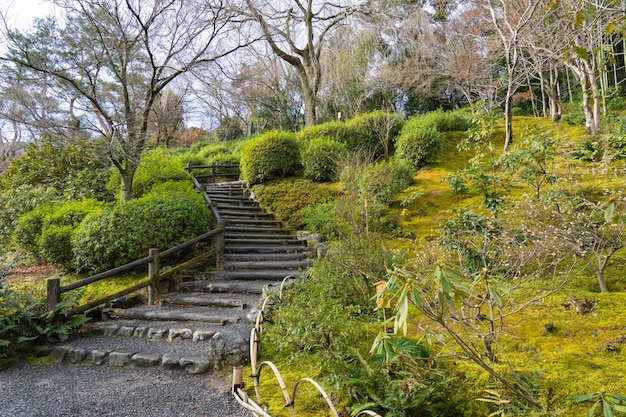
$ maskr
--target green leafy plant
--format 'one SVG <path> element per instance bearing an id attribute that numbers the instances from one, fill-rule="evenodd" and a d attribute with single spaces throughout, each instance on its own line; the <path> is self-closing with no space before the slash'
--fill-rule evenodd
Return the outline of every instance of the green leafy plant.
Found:
<path id="1" fill-rule="evenodd" d="M 106 207 L 85 217 L 72 236 L 73 266 L 78 271 L 96 272 L 116 267 L 146 256 L 150 248 L 168 249 L 206 232 L 210 214 L 201 196 L 189 189 L 163 194 L 148 193 L 144 197 Z"/>
<path id="2" fill-rule="evenodd" d="M 315 138 L 304 145 L 301 158 L 304 169 L 304 176 L 317 182 L 322 182 L 331 181 L 337 178 L 339 164 L 344 158 L 346 150 L 346 146 L 342 143 L 326 138 Z"/>
<path id="3" fill-rule="evenodd" d="M 434 162 L 436 159 L 441 146 L 441 134 L 434 126 L 428 125 L 424 125 L 420 122 L 414 123 L 415 117 L 408 120 L 401 132 L 398 138 L 396 148 L 396 155 L 401 158 L 406 160 L 415 168 L 419 168 L 430 162 Z"/>
<path id="4" fill-rule="evenodd" d="M 256 184 L 268 179 L 292 175 L 301 167 L 300 152 L 298 144 L 295 138 L 294 134 L 285 132 L 267 132 L 262 136 L 252 139 L 245 144 L 242 150 L 241 159 L 241 171 L 243 178 L 251 184 Z"/>
<path id="5" fill-rule="evenodd" d="M 362 197 L 367 199 L 376 201 L 384 206 L 390 205 L 396 195 L 407 188 L 411 184 L 414 170 L 405 160 L 392 158 L 366 167 L 359 179 L 359 190 Z"/>
<path id="6" fill-rule="evenodd" d="M 351 150 L 357 150 L 369 154 L 375 159 L 384 158 L 388 158 L 391 153 L 397 136 L 404 125 L 404 121 L 400 115 L 393 113 L 388 113 L 378 110 L 368 113 L 359 115 L 347 121 L 346 124 L 353 132 L 352 137 L 356 139 L 354 142 L 349 144 Z"/>
<path id="7" fill-rule="evenodd" d="M 586 417 L 591 417 L 599 415 L 606 417 L 614 417 L 615 412 L 622 413 L 626 413 L 626 396 L 617 394 L 596 392 L 592 393 L 584 394 L 568 398 L 567 400 L 577 404 L 593 404 L 586 414 Z"/>

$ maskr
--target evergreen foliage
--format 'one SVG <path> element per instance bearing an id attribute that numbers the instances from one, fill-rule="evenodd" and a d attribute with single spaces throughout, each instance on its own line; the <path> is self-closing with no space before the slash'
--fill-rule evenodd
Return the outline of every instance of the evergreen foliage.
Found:
<path id="1" fill-rule="evenodd" d="M 346 148 L 344 144 L 328 138 L 320 137 L 312 140 L 303 145 L 302 157 L 302 164 L 304 168 L 304 177 L 319 182 L 325 182 L 337 179 L 339 166 L 345 156 Z"/>
<path id="2" fill-rule="evenodd" d="M 150 248 L 168 249 L 206 232 L 209 221 L 209 212 L 201 196 L 192 191 L 181 191 L 174 193 L 162 194 L 157 191 L 141 198 L 111 206 L 105 207 L 102 211 L 89 214 L 83 221 L 72 236 L 71 242 L 73 250 L 73 264 L 76 271 L 99 272 L 146 257 Z"/>
<path id="3" fill-rule="evenodd" d="M 299 146 L 294 134 L 283 132 L 268 132 L 261 136 L 252 139 L 246 143 L 242 149 L 240 167 L 243 178 L 251 184 L 255 184 L 273 178 L 292 175 L 301 167 L 300 152 Z"/>

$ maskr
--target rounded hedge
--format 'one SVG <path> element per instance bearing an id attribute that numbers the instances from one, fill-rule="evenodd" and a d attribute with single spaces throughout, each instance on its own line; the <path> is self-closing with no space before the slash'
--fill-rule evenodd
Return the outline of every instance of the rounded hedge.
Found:
<path id="1" fill-rule="evenodd" d="M 423 125 L 418 118 L 412 118 L 404 126 L 398 138 L 396 146 L 396 155 L 402 159 L 406 160 L 415 168 L 419 168 L 427 163 L 435 161 L 441 146 L 441 134 L 433 125 Z"/>
<path id="2" fill-rule="evenodd" d="M 352 143 L 348 144 L 350 149 L 359 150 L 363 151 L 370 155 L 375 159 L 387 156 L 390 152 L 396 139 L 404 124 L 404 120 L 400 115 L 393 113 L 388 113 L 378 110 L 368 113 L 359 115 L 351 119 L 346 122 L 347 127 L 353 132 L 351 136 Z"/>
<path id="3" fill-rule="evenodd" d="M 259 183 L 268 179 L 293 175 L 301 167 L 300 152 L 298 143 L 293 133 L 272 131 L 266 133 L 259 137 L 251 139 L 243 147 L 241 155 L 240 168 L 243 179 L 247 181 L 251 184 Z"/>
<path id="4" fill-rule="evenodd" d="M 333 121 L 307 127 L 297 132 L 296 136 L 299 141 L 306 142 L 321 138 L 331 139 L 345 144 L 349 146 L 354 140 L 354 131 L 344 123 L 336 121 Z"/>
<path id="5" fill-rule="evenodd" d="M 346 147 L 344 144 L 328 138 L 316 138 L 305 145 L 302 154 L 302 164 L 304 168 L 304 174 L 305 178 L 311 179 L 317 182 L 324 182 L 331 181 L 337 178 L 337 171 L 342 158 L 346 151 Z"/>
<path id="6" fill-rule="evenodd" d="M 396 195 L 406 189 L 411 183 L 414 173 L 414 171 L 407 161 L 402 160 L 390 159 L 368 166 L 365 170 L 359 180 L 359 190 L 361 194 L 368 197 L 385 206 L 388 206 Z"/>
<path id="7" fill-rule="evenodd" d="M 119 203 L 87 216 L 72 236 L 73 260 L 74 270 L 81 271 L 98 272 L 116 267 L 147 256 L 150 248 L 168 249 L 206 232 L 209 219 L 209 212 L 201 196 L 192 191 L 181 190 L 174 195 L 149 194 L 141 198 Z"/>

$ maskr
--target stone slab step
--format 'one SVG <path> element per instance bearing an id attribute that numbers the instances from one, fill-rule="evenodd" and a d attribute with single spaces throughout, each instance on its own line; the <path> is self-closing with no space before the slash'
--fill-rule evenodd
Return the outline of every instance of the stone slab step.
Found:
<path id="1" fill-rule="evenodd" d="M 286 261 L 276 260 L 274 261 L 227 261 L 224 267 L 225 270 L 261 270 L 268 269 L 291 270 L 296 270 L 305 269 L 312 266 L 312 260 Z"/>
<path id="2" fill-rule="evenodd" d="M 223 196 L 217 195 L 213 196 L 209 196 L 212 201 L 218 204 L 218 208 L 220 205 L 227 206 L 251 206 L 258 207 L 258 203 L 252 200 L 251 200 L 244 196 L 231 196 L 225 195 Z"/>
<path id="3" fill-rule="evenodd" d="M 217 202 L 217 208 L 220 213 L 224 212 L 225 214 L 229 211 L 234 211 L 244 213 L 265 213 L 265 210 L 257 205 L 245 205 L 237 204 L 225 203 Z"/>
<path id="4" fill-rule="evenodd" d="M 250 253 L 245 253 L 239 254 L 229 253 L 225 254 L 225 262 L 249 262 L 258 261 L 262 262 L 273 261 L 291 261 L 304 260 L 308 258 L 310 254 L 306 252 L 296 252 L 294 253 L 262 253 L 258 254 Z"/>
<path id="5" fill-rule="evenodd" d="M 228 246 L 232 245 L 233 246 L 275 246 L 279 245 L 286 246 L 306 246 L 306 242 L 295 238 L 287 239 L 283 237 L 274 239 L 263 237 L 259 237 L 258 239 L 252 238 L 231 238 L 227 235 L 225 239 L 225 245 Z"/>
<path id="6" fill-rule="evenodd" d="M 99 366 L 121 367 L 130 366 L 140 368 L 157 367 L 165 369 L 179 369 L 191 374 L 197 374 L 209 371 L 222 369 L 227 366 L 243 363 L 247 360 L 247 350 L 249 343 L 249 326 L 228 328 L 212 334 L 206 332 L 204 340 L 195 340 L 191 337 L 172 340 L 167 337 L 149 339 L 145 338 L 110 336 L 102 334 L 70 339 L 62 344 L 48 346 L 53 362 L 57 363 L 88 364 Z"/>
<path id="7" fill-rule="evenodd" d="M 269 287 L 274 287 L 277 285 L 275 281 L 267 281 L 259 280 L 255 281 L 243 280 L 230 280 L 208 279 L 210 272 L 195 275 L 199 278 L 204 277 L 205 279 L 190 281 L 186 281 L 179 284 L 180 291 L 197 292 L 201 292 L 227 294 L 235 293 L 242 294 L 252 294 L 259 296 L 264 293 L 264 288 Z"/>
<path id="8" fill-rule="evenodd" d="M 256 213 L 228 210 L 218 210 L 221 217 L 226 220 L 274 220 L 273 216 L 263 211 L 255 212 Z"/>
<path id="9" fill-rule="evenodd" d="M 208 272 L 207 275 L 213 278 L 220 279 L 249 280 L 282 281 L 285 277 L 290 276 L 297 277 L 302 275 L 302 271 L 296 270 L 248 270 L 244 271 L 216 271 Z"/>
<path id="10" fill-rule="evenodd" d="M 280 227 L 276 227 L 272 225 L 259 225 L 257 226 L 252 225 L 248 226 L 227 226 L 226 231 L 227 235 L 233 236 L 242 235 L 261 235 L 265 236 L 267 234 L 281 235 L 283 236 L 288 235 L 291 233 Z"/>
<path id="11" fill-rule="evenodd" d="M 182 305 L 195 306 L 214 307 L 244 309 L 255 307 L 259 304 L 260 298 L 258 295 L 239 294 L 224 294 L 196 293 L 178 292 L 176 293 L 169 293 L 160 297 L 159 300 L 162 304 L 171 305 Z"/>
<path id="12" fill-rule="evenodd" d="M 296 240 L 301 243 L 303 242 L 287 232 L 277 233 L 229 233 L 227 232 L 225 236 L 227 240 L 242 239 L 246 239 L 251 240 L 255 239 L 262 240 L 280 240 L 278 241 L 287 240 Z"/>
<path id="13" fill-rule="evenodd" d="M 281 228 L 281 223 L 274 219 L 260 219 L 238 218 L 232 218 L 230 219 L 224 219 L 229 227 L 270 227 Z"/>
<path id="14" fill-rule="evenodd" d="M 209 308 L 164 308 L 156 306 L 142 306 L 126 309 L 116 309 L 109 314 L 113 318 L 148 320 L 161 321 L 197 321 L 225 325 L 235 324 L 241 321 L 243 314 L 233 314 L 234 309 L 227 313 L 223 310 L 219 312 L 213 311 Z"/>
<path id="15" fill-rule="evenodd" d="M 293 245 L 276 245 L 274 241 L 274 245 L 256 246 L 248 244 L 227 244 L 225 247 L 225 254 L 273 254 L 296 253 L 309 253 L 308 247 L 301 245 L 297 246 Z"/>

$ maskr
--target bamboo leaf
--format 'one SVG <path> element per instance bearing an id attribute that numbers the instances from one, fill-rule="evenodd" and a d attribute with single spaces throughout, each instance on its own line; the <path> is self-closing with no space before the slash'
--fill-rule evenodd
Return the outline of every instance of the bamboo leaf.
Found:
<path id="1" fill-rule="evenodd" d="M 622 412 L 626 413 L 626 406 L 616 404 L 612 404 L 612 408 L 616 411 Z"/>
<path id="2" fill-rule="evenodd" d="M 500 295 L 494 288 L 490 287 L 489 286 L 489 291 L 491 298 L 495 301 L 498 306 L 502 306 L 502 299 Z"/>
<path id="3" fill-rule="evenodd" d="M 599 402 L 595 402 L 591 408 L 586 415 L 586 417 L 593 417 L 598 406 Z"/>
<path id="4" fill-rule="evenodd" d="M 588 402 L 592 400 L 596 401 L 598 394 L 596 393 L 587 393 L 589 394 L 584 394 L 568 398 L 566 400 L 574 402 L 579 403 Z"/>
<path id="5" fill-rule="evenodd" d="M 508 287 L 503 283 L 500 281 L 492 277 L 490 277 L 489 280 L 491 282 L 499 288 L 503 293 L 507 294 L 510 292 Z"/>
<path id="6" fill-rule="evenodd" d="M 582 59 L 584 60 L 588 60 L 589 56 L 588 52 L 585 48 L 579 47 L 575 47 L 575 51 L 577 56 Z"/>
<path id="7" fill-rule="evenodd" d="M 617 394 L 609 394 L 609 396 L 617 400 L 622 402 L 626 402 L 626 396 Z"/>
<path id="8" fill-rule="evenodd" d="M 603 413 L 604 417 L 614 417 L 613 408 L 612 410 L 611 404 L 607 401 L 603 399 L 602 401 L 603 407 Z"/>
<path id="9" fill-rule="evenodd" d="M 615 205 L 616 204 L 612 203 L 604 210 L 604 215 L 606 223 L 613 223 L 614 220 L 616 215 Z"/>
<path id="10" fill-rule="evenodd" d="M 423 306 L 421 296 L 418 290 L 414 287 L 411 292 L 412 294 L 412 299 L 414 303 L 418 308 L 422 308 Z"/>

